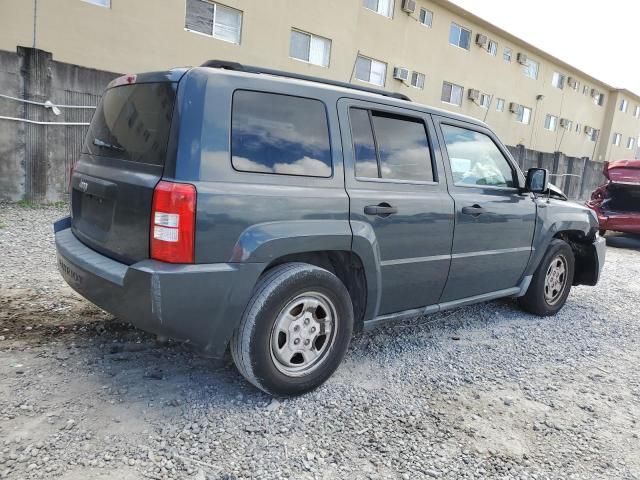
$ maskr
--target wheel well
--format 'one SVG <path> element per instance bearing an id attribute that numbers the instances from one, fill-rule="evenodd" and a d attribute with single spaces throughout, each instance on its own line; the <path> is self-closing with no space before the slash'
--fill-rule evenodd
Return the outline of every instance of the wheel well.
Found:
<path id="1" fill-rule="evenodd" d="M 279 257 L 268 265 L 265 271 L 281 264 L 293 262 L 303 262 L 323 268 L 331 272 L 341 280 L 349 292 L 352 301 L 354 312 L 354 330 L 361 330 L 366 307 L 367 293 L 367 287 L 364 267 L 360 258 L 352 252 L 348 251 L 315 251 L 311 252 L 298 253 Z"/>
<path id="2" fill-rule="evenodd" d="M 554 238 L 560 239 L 566 242 L 571 248 L 574 254 L 575 260 L 575 267 L 573 285 L 578 285 L 583 284 L 590 285 L 594 285 L 597 280 L 597 270 L 598 272 L 597 258 L 592 243 L 593 239 L 581 231 L 563 231 L 556 234 Z"/>

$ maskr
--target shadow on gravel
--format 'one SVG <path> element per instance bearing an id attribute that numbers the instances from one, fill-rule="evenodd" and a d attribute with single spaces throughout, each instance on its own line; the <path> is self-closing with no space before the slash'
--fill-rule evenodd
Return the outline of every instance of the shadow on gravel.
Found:
<path id="1" fill-rule="evenodd" d="M 54 331 L 51 340 L 64 342 L 67 346 L 66 353 L 51 355 L 56 360 L 71 365 L 74 376 L 85 379 L 90 390 L 98 393 L 106 401 L 137 409 L 151 407 L 163 418 L 179 413 L 183 406 L 196 404 L 205 407 L 232 407 L 240 397 L 255 403 L 268 403 L 271 399 L 244 380 L 234 367 L 229 353 L 221 360 L 210 359 L 191 349 L 188 344 L 170 341 L 162 344 L 152 336 L 114 319 L 110 321 L 77 324 L 65 331 L 66 336 Z M 516 308 L 512 300 L 498 300 L 487 305 L 479 304 L 411 320 L 406 320 L 370 331 L 357 333 L 352 341 L 346 358 L 358 361 L 365 357 L 384 359 L 386 353 L 410 344 L 418 346 L 433 342 L 447 342 L 460 340 L 459 330 L 470 327 L 484 327 Z"/>
<path id="2" fill-rule="evenodd" d="M 640 251 L 640 235 L 626 234 L 609 234 L 606 238 L 607 246 L 616 248 L 631 249 Z"/>

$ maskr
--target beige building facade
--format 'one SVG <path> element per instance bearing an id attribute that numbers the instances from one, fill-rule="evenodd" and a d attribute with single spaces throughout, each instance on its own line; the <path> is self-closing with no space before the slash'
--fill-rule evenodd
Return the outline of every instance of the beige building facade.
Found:
<path id="1" fill-rule="evenodd" d="M 640 97 L 631 92 L 610 86 L 445 0 L 225 0 L 221 3 L 197 0 L 0 0 L 0 50 L 15 51 L 17 46 L 28 46 L 52 52 L 55 60 L 113 72 L 136 72 L 199 64 L 209 59 L 221 59 L 383 88 L 408 95 L 413 101 L 466 114 L 486 121 L 508 145 L 520 145 L 536 150 L 602 161 L 636 157 L 640 132 Z"/>

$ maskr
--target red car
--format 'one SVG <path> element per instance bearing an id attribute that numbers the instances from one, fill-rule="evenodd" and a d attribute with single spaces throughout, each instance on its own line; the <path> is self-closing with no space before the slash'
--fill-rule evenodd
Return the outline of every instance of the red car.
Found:
<path id="1" fill-rule="evenodd" d="M 598 217 L 600 228 L 600 234 L 604 235 L 607 230 L 627 233 L 640 234 L 640 160 L 621 160 L 610 162 L 605 162 L 603 173 L 608 182 L 596 188 L 591 195 L 591 200 L 586 203 L 588 207 L 595 211 Z"/>

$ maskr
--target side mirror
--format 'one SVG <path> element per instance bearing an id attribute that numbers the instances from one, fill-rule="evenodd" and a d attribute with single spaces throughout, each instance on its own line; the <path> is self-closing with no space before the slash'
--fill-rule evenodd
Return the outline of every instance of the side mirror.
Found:
<path id="1" fill-rule="evenodd" d="M 542 194 L 548 190 L 548 181 L 549 175 L 547 170 L 542 168 L 532 168 L 527 171 L 525 186 L 525 190 L 529 192 Z"/>

